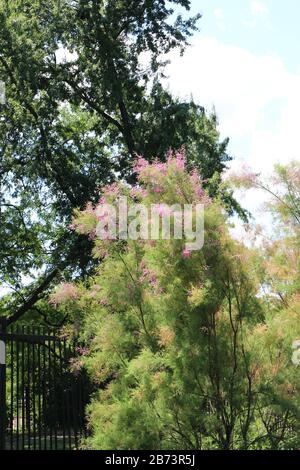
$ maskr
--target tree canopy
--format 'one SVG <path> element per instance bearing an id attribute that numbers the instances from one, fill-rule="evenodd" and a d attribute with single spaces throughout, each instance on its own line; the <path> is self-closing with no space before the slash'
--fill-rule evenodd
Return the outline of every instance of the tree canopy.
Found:
<path id="1" fill-rule="evenodd" d="M 0 1 L 0 79 L 6 83 L 6 104 L 1 105 L 0 133 L 1 211 L 1 284 L 13 288 L 12 303 L 3 303 L 2 313 L 26 312 L 59 275 L 66 279 L 86 275 L 95 266 L 90 254 L 91 244 L 85 238 L 76 236 L 66 228 L 76 207 L 83 209 L 88 200 L 95 202 L 99 195 L 98 186 L 114 181 L 117 177 L 134 183 L 130 165 L 135 154 L 142 154 L 148 159 L 158 158 L 164 160 L 169 147 L 178 148 L 185 143 L 188 160 L 199 168 L 212 196 L 221 195 L 227 202 L 227 210 L 245 215 L 230 193 L 220 190 L 220 176 L 230 158 L 226 151 L 227 141 L 220 142 L 215 115 L 208 115 L 203 108 L 192 101 L 183 102 L 173 97 L 160 84 L 167 53 L 176 48 L 184 51 L 189 38 L 196 29 L 200 15 L 186 19 L 180 14 L 176 15 L 174 9 L 189 10 L 190 2 L 186 0 L 107 1 L 103 0 L 77 1 L 60 0 Z M 29 278 L 36 281 L 25 287 L 24 280 Z"/>

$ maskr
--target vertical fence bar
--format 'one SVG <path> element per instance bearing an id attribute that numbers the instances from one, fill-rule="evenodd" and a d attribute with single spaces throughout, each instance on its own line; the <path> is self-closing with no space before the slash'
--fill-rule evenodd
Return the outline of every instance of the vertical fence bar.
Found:
<path id="1" fill-rule="evenodd" d="M 37 439 L 36 432 L 36 370 L 35 353 L 36 345 L 34 341 L 32 343 L 32 397 L 32 416 L 33 438 L 33 449 L 36 450 L 36 437 Z M 35 329 L 33 328 L 32 328 L 32 334 L 34 337 L 35 333 Z"/>
<path id="2" fill-rule="evenodd" d="M 56 341 L 54 336 L 52 343 L 53 351 L 53 394 L 54 404 L 53 408 L 54 428 L 54 436 L 55 450 L 58 450 L 58 437 L 57 433 L 58 429 L 57 430 L 58 420 L 58 416 L 56 403 L 57 397 L 57 372 L 56 367 L 57 363 L 56 358 Z"/>
<path id="3" fill-rule="evenodd" d="M 27 350 L 27 371 L 26 392 L 26 414 L 27 434 L 27 438 L 28 448 L 30 451 L 31 447 L 31 386 L 30 355 L 30 350 L 29 343 L 26 344 Z M 30 327 L 27 327 L 27 334 L 30 335 Z"/>
<path id="4" fill-rule="evenodd" d="M 41 397 L 42 382 L 41 377 L 41 344 L 39 341 L 37 351 L 38 356 L 37 365 L 37 367 L 38 375 L 37 373 L 38 389 L 38 449 L 41 450 L 42 448 L 42 424 Z M 37 332 L 37 333 L 40 338 L 41 335 L 41 331 L 39 326 Z"/>
<path id="5" fill-rule="evenodd" d="M 44 438 L 44 450 L 47 450 L 47 430 L 46 411 L 46 405 L 47 401 L 46 392 L 47 386 L 46 382 L 47 378 L 46 355 L 46 343 L 44 340 L 43 345 L 43 375 L 42 396 L 42 400 L 43 418 Z M 42 333 L 45 337 L 45 330 L 43 327 L 42 332 Z"/>
<path id="6" fill-rule="evenodd" d="M 81 370 L 80 369 L 77 383 L 77 387 L 78 403 L 77 401 L 78 407 L 78 415 L 79 433 L 81 439 L 83 436 L 83 431 L 84 427 L 83 420 L 83 400 L 82 389 L 83 375 L 83 371 Z"/>
<path id="7" fill-rule="evenodd" d="M 10 398 L 10 449 L 14 451 L 14 343 L 12 337 L 10 340 L 10 348 L 9 352 L 10 360 L 9 362 L 10 366 L 10 372 L 11 378 L 10 385 L 11 383 Z M 10 334 L 11 332 L 13 335 L 14 330 L 11 326 L 10 330 Z"/>
<path id="8" fill-rule="evenodd" d="M 82 416 L 82 421 L 83 435 L 85 439 L 87 436 L 86 416 L 85 415 L 86 395 L 86 387 L 88 384 L 86 379 L 86 375 L 84 371 L 82 371 L 81 380 L 82 400 L 81 410 Z"/>
<path id="9" fill-rule="evenodd" d="M 15 362 L 16 366 L 16 413 L 16 447 L 18 451 L 19 449 L 19 391 L 19 342 L 17 339 L 16 344 L 16 358 Z M 16 331 L 17 336 L 19 333 L 19 327 L 17 326 Z"/>
<path id="10" fill-rule="evenodd" d="M 6 440 L 5 436 L 6 432 L 6 345 L 5 341 L 6 327 L 6 318 L 0 317 L 0 333 L 4 336 L 0 337 L 0 451 L 5 449 Z"/>
<path id="11" fill-rule="evenodd" d="M 70 388 L 70 384 L 69 373 L 67 369 L 67 379 L 68 377 L 66 388 L 66 406 L 67 404 L 66 411 L 67 428 L 68 438 L 68 447 L 70 451 L 72 448 L 72 433 L 71 426 L 70 409 L 71 397 Z M 63 352 L 64 364 L 68 364 L 69 357 L 66 344 L 66 340 L 64 337 L 63 342 Z"/>
<path id="12" fill-rule="evenodd" d="M 48 366 L 47 364 L 48 370 L 48 382 L 49 380 L 48 387 L 48 395 L 49 393 L 48 400 L 48 412 L 47 416 L 49 421 L 49 438 L 50 450 L 53 450 L 53 437 L 52 430 L 53 432 L 52 420 L 53 416 L 52 415 L 53 408 L 52 403 L 52 386 L 51 365 L 51 342 L 49 337 L 48 346 Z"/>
<path id="13" fill-rule="evenodd" d="M 76 451 L 78 448 L 78 428 L 77 423 L 78 415 L 77 417 L 78 412 L 76 391 L 77 387 L 77 382 L 75 387 L 75 379 L 73 376 L 71 379 L 71 386 L 72 406 L 72 421 L 75 445 Z M 74 343 L 69 347 L 70 357 L 74 357 L 75 355 L 75 345 Z"/>
<path id="14" fill-rule="evenodd" d="M 63 450 L 67 449 L 66 448 L 66 405 L 67 407 L 66 398 L 66 390 L 65 377 L 63 373 L 64 369 L 63 365 L 62 350 L 62 341 L 60 340 L 58 341 L 59 353 L 59 365 L 60 375 L 62 383 L 62 388 L 61 393 L 62 391 L 61 402 L 61 408 L 62 428 Z"/>
<path id="15" fill-rule="evenodd" d="M 24 451 L 25 447 L 25 433 L 26 429 L 25 410 L 25 358 L 25 345 L 24 341 L 22 341 L 21 346 L 21 399 L 22 421 L 22 448 Z M 23 325 L 21 329 L 21 334 L 24 335 L 25 333 L 25 328 Z"/>

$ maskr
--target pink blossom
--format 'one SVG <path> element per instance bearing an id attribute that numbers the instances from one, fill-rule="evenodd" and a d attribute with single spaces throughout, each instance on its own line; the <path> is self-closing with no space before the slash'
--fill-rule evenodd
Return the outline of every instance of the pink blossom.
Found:
<path id="1" fill-rule="evenodd" d="M 138 156 L 133 167 L 133 171 L 139 175 L 140 175 L 143 170 L 149 166 L 149 164 L 147 160 L 141 156 Z"/>
<path id="2" fill-rule="evenodd" d="M 170 208 L 165 204 L 156 204 L 154 207 L 154 211 L 158 213 L 161 216 L 166 216 L 171 214 L 172 212 Z"/>
<path id="3" fill-rule="evenodd" d="M 153 288 L 157 288 L 157 278 L 156 273 L 149 268 L 144 260 L 142 260 L 139 267 L 141 271 L 140 282 L 146 282 L 150 284 Z"/>
<path id="4" fill-rule="evenodd" d="M 113 238 L 110 232 L 107 228 L 104 227 L 102 230 L 99 230 L 99 234 L 101 239 L 107 241 L 109 241 L 116 238 Z"/>
<path id="5" fill-rule="evenodd" d="M 183 148 L 176 152 L 175 157 L 174 155 L 172 151 L 173 150 L 169 150 L 167 160 L 167 165 L 170 166 L 174 164 L 174 162 L 177 169 L 178 170 L 183 171 L 185 170 L 186 160 L 185 149 Z"/>
<path id="6" fill-rule="evenodd" d="M 94 291 L 98 291 L 97 292 L 101 290 L 101 286 L 97 284 L 94 284 L 92 287 Z"/>
<path id="7" fill-rule="evenodd" d="M 198 198 L 200 199 L 205 195 L 205 191 L 199 186 L 195 188 L 194 189 L 195 193 Z"/>
<path id="8" fill-rule="evenodd" d="M 144 269 L 146 267 L 146 263 L 143 259 L 140 263 L 139 267 L 141 268 L 139 269 Z"/>
<path id="9" fill-rule="evenodd" d="M 103 207 L 99 206 L 97 206 L 96 213 L 98 222 L 99 221 L 108 221 L 109 212 Z"/>
<path id="10" fill-rule="evenodd" d="M 182 149 L 182 151 L 177 153 L 176 156 L 176 163 L 177 169 L 182 171 L 185 170 L 186 160 L 185 153 Z"/>
<path id="11" fill-rule="evenodd" d="M 107 202 L 106 198 L 104 196 L 100 196 L 102 197 L 100 198 L 98 204 L 101 205 L 108 203 Z"/>
<path id="12" fill-rule="evenodd" d="M 258 181 L 258 177 L 259 175 L 251 170 L 250 168 L 245 165 L 244 164 L 241 168 L 240 172 L 236 172 L 232 171 L 229 175 L 229 179 L 236 187 L 241 188 L 250 188 L 257 185 Z"/>
<path id="13" fill-rule="evenodd" d="M 182 256 L 185 258 L 190 258 L 192 253 L 191 251 L 186 248 L 182 251 Z"/>
<path id="14" fill-rule="evenodd" d="M 98 259 L 99 258 L 105 258 L 107 257 L 109 253 L 107 249 L 102 247 L 102 246 L 100 247 L 96 247 L 98 248 L 94 249 L 94 252 Z"/>
<path id="15" fill-rule="evenodd" d="M 69 360 L 71 372 L 76 376 L 79 376 L 84 364 L 83 363 L 82 359 L 74 358 L 72 358 Z"/>
<path id="16" fill-rule="evenodd" d="M 161 287 L 156 287 L 156 294 L 161 295 L 165 293 L 165 290 Z"/>
<path id="17" fill-rule="evenodd" d="M 90 352 L 90 350 L 86 347 L 78 346 L 76 349 L 79 354 L 83 356 L 85 356 L 89 354 Z"/>
<path id="18" fill-rule="evenodd" d="M 134 198 L 138 198 L 141 197 L 143 198 L 148 196 L 148 194 L 147 190 L 138 186 L 134 186 L 136 187 L 131 188 L 130 192 L 130 196 Z"/>
<path id="19" fill-rule="evenodd" d="M 164 191 L 162 187 L 156 186 L 155 186 L 153 190 L 154 192 L 159 194 L 162 193 L 164 192 L 162 191 Z"/>
<path id="20" fill-rule="evenodd" d="M 76 286 L 70 283 L 63 283 L 56 287 L 55 293 L 54 291 L 50 296 L 50 298 L 49 303 L 55 306 L 67 301 L 74 300 L 78 299 L 78 292 Z"/>
<path id="21" fill-rule="evenodd" d="M 148 268 L 144 268 L 142 272 L 141 281 L 147 281 L 153 286 L 155 286 L 157 282 L 157 278 L 154 272 L 152 271 Z"/>
<path id="22" fill-rule="evenodd" d="M 117 196 L 120 192 L 120 187 L 118 183 L 113 183 L 109 185 L 108 185 L 103 188 L 103 191 L 106 196 Z"/>
<path id="23" fill-rule="evenodd" d="M 88 236 L 89 240 L 93 241 L 94 240 L 95 240 L 97 235 L 96 233 L 96 229 L 92 229 L 92 230 L 89 234 Z"/>
<path id="24" fill-rule="evenodd" d="M 291 169 L 291 171 L 289 173 L 291 179 L 294 184 L 299 185 L 300 183 L 300 168 L 296 169 Z"/>
<path id="25" fill-rule="evenodd" d="M 90 292 L 89 290 L 90 294 L 90 297 L 93 298 L 97 297 L 97 294 L 98 296 L 100 289 L 101 291 L 101 287 L 98 285 L 96 284 L 92 286 Z"/>
<path id="26" fill-rule="evenodd" d="M 168 164 L 159 162 L 159 160 L 155 160 L 152 166 L 156 173 L 158 173 L 162 175 L 166 175 L 167 173 L 167 165 Z"/>
<path id="27" fill-rule="evenodd" d="M 205 197 L 205 192 L 202 186 L 202 182 L 197 170 L 198 169 L 193 169 L 192 173 L 190 177 L 191 185 L 192 183 L 193 190 L 197 198 L 201 199 L 204 195 Z"/>
<path id="28" fill-rule="evenodd" d="M 197 170 L 195 167 L 192 171 L 190 178 L 190 179 L 193 185 L 194 184 L 199 184 L 201 180 Z"/>

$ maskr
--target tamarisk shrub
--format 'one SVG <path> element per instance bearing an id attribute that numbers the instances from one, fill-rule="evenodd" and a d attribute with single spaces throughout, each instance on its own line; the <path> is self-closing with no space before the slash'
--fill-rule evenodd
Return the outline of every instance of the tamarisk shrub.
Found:
<path id="1" fill-rule="evenodd" d="M 72 223 L 73 229 L 94 239 L 94 256 L 101 259 L 97 272 L 88 282 L 76 285 L 75 290 L 68 287 L 69 295 L 53 294 L 52 302 L 71 313 L 76 312 L 76 324 L 83 341 L 87 344 L 87 351 L 80 359 L 80 364 L 87 369 L 98 388 L 87 411 L 91 435 L 84 444 L 87 448 L 98 449 L 215 449 L 249 448 L 254 429 L 255 389 L 259 383 L 259 372 L 251 365 L 251 349 L 248 340 L 262 320 L 262 310 L 259 299 L 252 252 L 235 241 L 229 235 L 225 212 L 219 202 L 210 200 L 202 186 L 200 177 L 196 171 L 187 171 L 184 151 L 170 152 L 165 163 L 157 162 L 149 163 L 139 156 L 133 170 L 137 172 L 138 184 L 133 188 L 119 183 L 103 188 L 99 205 L 89 205 L 81 212 L 77 212 Z M 106 203 L 116 204 L 120 195 L 128 197 L 129 205 L 138 202 L 148 207 L 152 204 L 165 205 L 203 203 L 205 207 L 205 243 L 201 250 L 187 251 L 185 239 L 155 240 L 99 240 L 96 235 L 100 204 Z"/>

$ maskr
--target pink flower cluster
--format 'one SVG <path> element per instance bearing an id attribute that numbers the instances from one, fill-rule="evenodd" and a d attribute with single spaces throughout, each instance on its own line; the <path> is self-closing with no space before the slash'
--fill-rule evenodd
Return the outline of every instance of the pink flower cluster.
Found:
<path id="1" fill-rule="evenodd" d="M 300 168 L 291 168 L 289 172 L 289 180 L 296 186 L 300 186 Z"/>
<path id="2" fill-rule="evenodd" d="M 164 176 L 167 174 L 168 167 L 166 163 L 163 163 L 161 162 L 157 159 L 156 158 L 153 164 L 151 165 L 156 172 Z"/>
<path id="3" fill-rule="evenodd" d="M 56 287 L 55 293 L 54 291 L 50 296 L 50 298 L 49 303 L 55 306 L 67 301 L 77 300 L 79 296 L 76 286 L 70 283 L 63 283 Z"/>
<path id="4" fill-rule="evenodd" d="M 106 208 L 101 206 L 102 205 L 98 205 L 95 210 L 96 216 L 98 221 L 103 221 L 107 223 L 108 221 L 109 212 L 108 212 Z"/>
<path id="5" fill-rule="evenodd" d="M 201 199 L 206 196 L 206 194 L 202 186 L 202 182 L 197 170 L 195 169 L 194 168 L 190 177 L 191 184 L 195 195 L 198 199 Z"/>
<path id="6" fill-rule="evenodd" d="M 94 240 L 96 239 L 96 234 L 97 236 L 96 231 L 96 229 L 92 229 L 89 234 L 88 236 L 89 240 L 93 241 Z"/>
<path id="7" fill-rule="evenodd" d="M 151 164 L 141 156 L 138 156 L 133 168 L 133 170 L 138 174 L 138 179 L 155 185 L 156 192 L 161 192 L 164 190 L 157 183 L 157 178 L 166 175 L 170 167 L 180 172 L 185 170 L 186 164 L 186 160 L 185 151 L 183 147 L 182 149 L 175 154 L 170 150 L 168 154 L 166 163 L 162 163 L 157 159 Z"/>
<path id="8" fill-rule="evenodd" d="M 250 168 L 245 165 L 243 165 L 240 170 L 241 171 L 237 172 L 233 171 L 229 173 L 229 180 L 238 188 L 251 188 L 257 185 L 258 183 L 258 177 L 259 175 L 251 170 Z"/>
<path id="9" fill-rule="evenodd" d="M 99 246 L 96 247 L 98 248 L 94 248 L 94 252 L 97 258 L 106 258 L 109 254 L 108 245 L 109 247 L 109 241 L 106 241 L 107 247 Z"/>
<path id="10" fill-rule="evenodd" d="M 130 196 L 133 198 L 142 198 L 147 197 L 148 193 L 145 189 L 138 186 L 134 186 L 130 191 Z"/>
<path id="11" fill-rule="evenodd" d="M 89 348 L 80 346 L 79 345 L 76 349 L 77 352 L 82 356 L 87 356 L 90 352 Z"/>
<path id="12" fill-rule="evenodd" d="M 157 277 L 155 273 L 150 269 L 149 269 L 144 261 L 143 260 L 140 264 L 141 274 L 140 281 L 143 282 L 148 282 L 152 287 L 156 287 L 157 283 Z"/>
<path id="13" fill-rule="evenodd" d="M 76 376 L 79 376 L 84 364 L 83 363 L 82 359 L 76 358 L 72 358 L 69 360 L 71 372 Z"/>
<path id="14" fill-rule="evenodd" d="M 158 204 L 154 207 L 154 211 L 161 216 L 161 217 L 170 215 L 172 212 L 170 208 L 165 204 Z"/>
<path id="15" fill-rule="evenodd" d="M 185 258 L 186 259 L 191 257 L 192 253 L 191 251 L 186 248 L 182 251 L 182 255 L 184 259 Z"/>
<path id="16" fill-rule="evenodd" d="M 176 159 L 176 166 L 178 170 L 183 171 L 185 170 L 186 162 L 186 157 L 184 148 L 182 148 L 180 152 L 177 152 L 175 157 Z M 172 163 L 172 158 L 171 161 Z"/>
<path id="17" fill-rule="evenodd" d="M 149 166 L 149 162 L 144 158 L 141 156 L 137 156 L 136 162 L 135 163 L 133 167 L 133 171 L 139 175 L 143 170 Z"/>
<path id="18" fill-rule="evenodd" d="M 155 186 L 153 190 L 155 193 L 160 194 L 164 192 L 164 189 L 160 186 Z"/>
<path id="19" fill-rule="evenodd" d="M 113 196 L 115 197 L 119 195 L 121 190 L 120 186 L 117 182 L 113 183 L 104 187 L 103 190 L 104 198 L 105 200 L 105 196 Z"/>

